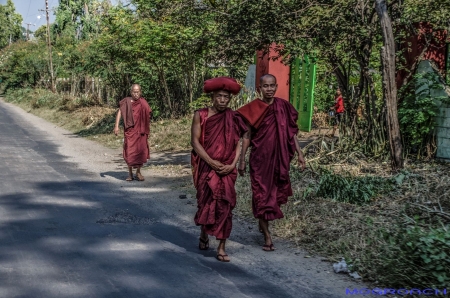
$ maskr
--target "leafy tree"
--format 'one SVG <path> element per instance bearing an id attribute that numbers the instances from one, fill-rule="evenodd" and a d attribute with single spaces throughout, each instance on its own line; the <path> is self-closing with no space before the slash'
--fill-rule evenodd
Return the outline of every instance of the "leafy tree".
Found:
<path id="1" fill-rule="evenodd" d="M 39 40 L 42 41 L 46 41 L 47 39 L 47 26 L 45 25 L 41 25 L 34 33 L 34 37 Z"/>
<path id="2" fill-rule="evenodd" d="M 15 7 L 12 0 L 7 0 L 6 5 L 0 5 L 0 49 L 4 47 L 10 43 L 10 42 L 14 42 L 22 38 L 22 25 L 21 27 L 22 20 L 22 16 L 15 12 Z"/>
<path id="3" fill-rule="evenodd" d="M 112 6 L 111 1 L 107 0 L 60 0 L 56 13 L 56 18 L 55 25 L 53 29 L 56 34 L 60 36 L 69 36 L 77 40 L 83 40 L 91 38 L 99 34 L 99 28 L 101 19 L 108 11 Z"/>

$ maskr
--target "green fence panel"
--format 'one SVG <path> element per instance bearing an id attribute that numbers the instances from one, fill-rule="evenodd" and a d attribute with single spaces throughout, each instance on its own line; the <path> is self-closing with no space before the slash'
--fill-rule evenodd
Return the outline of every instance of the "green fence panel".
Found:
<path id="1" fill-rule="evenodd" d="M 450 43 L 447 43 L 446 56 L 446 79 L 447 85 L 450 85 Z"/>
<path id="2" fill-rule="evenodd" d="M 298 125 L 300 130 L 309 132 L 311 129 L 314 101 L 314 92 L 316 77 L 316 59 L 305 56 L 304 59 L 296 58 L 291 66 L 290 79 L 290 101 L 299 113 Z"/>

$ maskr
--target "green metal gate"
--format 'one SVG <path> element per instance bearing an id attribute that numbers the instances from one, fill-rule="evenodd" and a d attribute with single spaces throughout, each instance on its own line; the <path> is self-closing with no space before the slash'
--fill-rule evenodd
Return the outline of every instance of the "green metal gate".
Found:
<path id="1" fill-rule="evenodd" d="M 311 129 L 314 101 L 314 92 L 316 77 L 316 59 L 305 56 L 304 59 L 296 58 L 290 69 L 290 92 L 289 97 L 290 101 L 299 113 L 298 125 L 300 130 L 309 132 Z"/>
<path id="2" fill-rule="evenodd" d="M 450 43 L 447 43 L 446 56 L 446 79 L 447 85 L 450 85 Z"/>

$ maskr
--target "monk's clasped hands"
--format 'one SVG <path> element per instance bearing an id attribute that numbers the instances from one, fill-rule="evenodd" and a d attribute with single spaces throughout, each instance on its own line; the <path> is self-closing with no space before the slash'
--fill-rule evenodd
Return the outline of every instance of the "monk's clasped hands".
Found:
<path id="1" fill-rule="evenodd" d="M 227 175 L 232 172 L 235 168 L 237 166 L 233 165 L 224 165 L 218 170 L 220 171 L 215 171 L 218 173 L 216 174 L 223 175 Z"/>

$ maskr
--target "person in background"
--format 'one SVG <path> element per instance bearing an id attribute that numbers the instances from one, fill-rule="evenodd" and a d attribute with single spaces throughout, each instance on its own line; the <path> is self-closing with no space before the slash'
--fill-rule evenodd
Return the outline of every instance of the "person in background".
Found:
<path id="1" fill-rule="evenodd" d="M 145 180 L 140 170 L 144 163 L 146 163 L 150 156 L 148 141 L 150 130 L 150 119 L 152 110 L 145 99 L 141 95 L 141 87 L 137 84 L 133 84 L 131 88 L 131 97 L 127 97 L 121 100 L 119 109 L 117 113 L 114 131 L 115 135 L 118 135 L 119 131 L 119 124 L 121 117 L 123 118 L 124 132 L 123 158 L 127 164 L 129 174 L 125 181 L 131 181 L 135 179 L 139 181 L 143 181 Z M 133 177 L 133 168 L 136 168 L 136 178 Z"/>
<path id="2" fill-rule="evenodd" d="M 330 107 L 331 110 L 334 110 L 334 120 L 333 131 L 330 137 L 334 137 L 334 136 L 339 125 L 342 121 L 343 120 L 344 108 L 344 103 L 342 95 L 340 89 L 337 89 L 336 93 L 335 102 L 334 106 Z"/>

